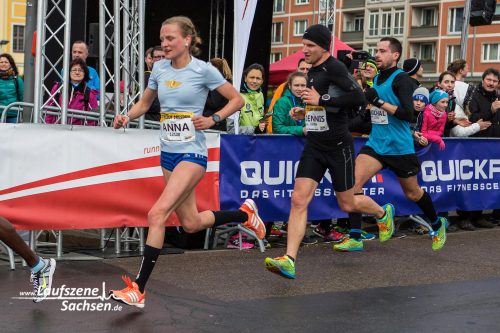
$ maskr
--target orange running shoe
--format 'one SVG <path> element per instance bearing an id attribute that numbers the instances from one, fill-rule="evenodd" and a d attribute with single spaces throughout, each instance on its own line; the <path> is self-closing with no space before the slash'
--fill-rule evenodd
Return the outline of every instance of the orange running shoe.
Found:
<path id="1" fill-rule="evenodd" d="M 145 292 L 141 293 L 138 286 L 136 282 L 132 282 L 130 278 L 126 276 L 122 276 L 122 280 L 127 284 L 127 287 L 121 290 L 111 290 L 111 294 L 112 298 L 120 302 L 124 303 L 128 305 L 135 306 L 140 308 L 144 308 L 145 304 Z"/>
<path id="2" fill-rule="evenodd" d="M 246 199 L 242 205 L 241 204 L 240 210 L 246 212 L 248 215 L 248 220 L 242 224 L 244 227 L 254 231 L 258 238 L 262 240 L 265 236 L 266 232 L 266 228 L 262 220 L 259 216 L 257 207 L 255 203 L 252 199 Z"/>

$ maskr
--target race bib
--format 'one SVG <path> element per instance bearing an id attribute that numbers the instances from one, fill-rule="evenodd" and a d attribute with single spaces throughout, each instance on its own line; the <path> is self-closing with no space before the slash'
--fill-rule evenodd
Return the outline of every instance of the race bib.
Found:
<path id="1" fill-rule="evenodd" d="M 327 123 L 326 111 L 324 107 L 318 106 L 313 106 L 307 105 L 305 108 L 305 125 L 308 132 L 321 132 L 328 131 L 329 127 Z"/>
<path id="2" fill-rule="evenodd" d="M 161 138 L 166 141 L 173 142 L 190 142 L 195 140 L 195 129 L 194 125 L 192 121 L 193 113 L 191 112 L 161 112 L 161 116 L 160 120 L 161 124 Z"/>
<path id="3" fill-rule="evenodd" d="M 370 110 L 371 116 L 371 120 L 372 124 L 386 125 L 389 123 L 388 118 L 387 112 L 377 107 L 372 107 Z"/>

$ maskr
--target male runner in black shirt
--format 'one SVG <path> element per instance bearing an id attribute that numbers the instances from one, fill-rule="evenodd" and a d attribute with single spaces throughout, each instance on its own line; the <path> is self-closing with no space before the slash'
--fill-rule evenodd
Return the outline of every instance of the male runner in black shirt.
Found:
<path id="1" fill-rule="evenodd" d="M 353 189 L 354 183 L 354 153 L 353 140 L 348 128 L 348 114 L 352 108 L 365 103 L 363 92 L 359 86 L 349 74 L 344 64 L 335 59 L 329 54 L 331 38 L 331 34 L 325 26 L 319 25 L 313 25 L 306 30 L 303 37 L 303 50 L 306 62 L 313 64 L 308 74 L 308 86 L 302 94 L 302 98 L 307 105 L 305 109 L 295 108 L 291 109 L 291 116 L 297 119 L 305 119 L 306 127 L 306 144 L 300 160 L 296 176 L 289 219 L 286 256 L 274 258 L 266 258 L 265 263 L 268 270 L 287 278 L 295 279 L 295 261 L 301 241 L 305 233 L 307 218 L 307 209 L 318 185 L 327 170 L 329 170 L 339 206 L 343 211 L 352 212 L 356 206 L 355 200 L 361 200 L 368 201 L 360 205 L 367 208 L 362 213 L 371 214 L 381 218 L 385 213 L 378 210 L 379 206 L 374 203 L 369 197 L 359 196 L 355 198 Z M 360 233 L 360 226 L 353 231 Z"/>

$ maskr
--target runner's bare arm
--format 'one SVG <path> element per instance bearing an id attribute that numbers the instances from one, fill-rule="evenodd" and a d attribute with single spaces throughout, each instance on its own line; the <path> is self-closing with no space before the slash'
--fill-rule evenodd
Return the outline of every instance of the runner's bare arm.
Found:
<path id="1" fill-rule="evenodd" d="M 143 95 L 139 101 L 135 104 L 127 114 L 127 115 L 131 120 L 134 119 L 138 118 L 147 112 L 151 106 L 153 102 L 157 96 L 157 91 L 149 88 L 146 88 Z"/>
<path id="2" fill-rule="evenodd" d="M 120 114 L 116 116 L 114 120 L 113 127 L 116 129 L 123 127 L 131 120 L 139 117 L 146 113 L 157 96 L 157 91 L 149 88 L 146 88 L 143 95 L 139 101 L 139 102 L 135 104 L 127 114 Z"/>
<path id="3" fill-rule="evenodd" d="M 229 101 L 226 106 L 216 113 L 218 115 L 221 117 L 221 120 L 225 119 L 242 108 L 244 104 L 244 100 L 241 96 L 232 85 L 228 81 L 226 83 L 216 89 L 217 91 Z"/>

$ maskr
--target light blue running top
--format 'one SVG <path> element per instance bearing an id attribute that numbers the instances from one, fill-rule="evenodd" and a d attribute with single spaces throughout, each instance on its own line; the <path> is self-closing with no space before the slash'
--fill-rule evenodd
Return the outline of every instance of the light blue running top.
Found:
<path id="1" fill-rule="evenodd" d="M 172 68 L 170 60 L 161 60 L 155 63 L 148 84 L 148 88 L 157 91 L 161 109 L 161 119 L 172 118 L 172 114 L 191 113 L 196 116 L 202 116 L 209 90 L 214 90 L 221 86 L 227 82 L 216 68 L 210 64 L 193 57 L 191 61 L 188 65 L 181 69 Z M 200 154 L 204 156 L 208 156 L 205 136 L 202 131 L 196 130 L 194 141 L 172 141 L 164 139 L 164 135 L 160 134 L 161 151 L 169 153 L 187 153 Z M 179 128 L 169 127 L 172 132 L 185 130 L 186 123 Z M 165 125 L 162 123 L 162 133 Z"/>
<path id="2" fill-rule="evenodd" d="M 375 107 L 371 109 L 372 119 L 372 128 L 368 141 L 366 145 L 372 148 L 378 155 L 406 155 L 415 153 L 414 145 L 409 122 L 399 119 L 385 111 Z M 379 97 L 383 100 L 393 105 L 401 106 L 398 98 L 393 91 L 392 84 L 396 76 L 404 71 L 398 68 L 382 85 L 378 85 L 378 75 L 374 78 L 373 87 L 377 92 Z"/>

